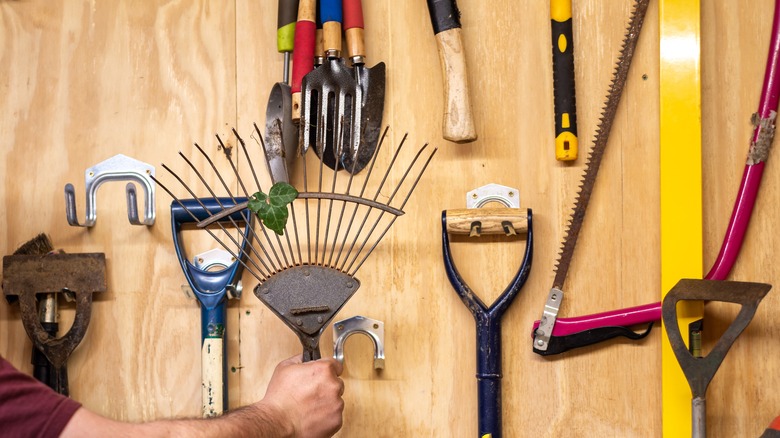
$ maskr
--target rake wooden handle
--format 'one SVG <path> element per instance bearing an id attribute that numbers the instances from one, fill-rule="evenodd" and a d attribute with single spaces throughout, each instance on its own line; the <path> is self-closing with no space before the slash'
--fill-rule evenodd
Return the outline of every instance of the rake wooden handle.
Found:
<path id="1" fill-rule="evenodd" d="M 472 224 L 479 221 L 480 231 L 480 235 L 505 234 L 504 225 L 509 223 L 516 233 L 527 232 L 528 220 L 527 208 L 510 208 L 502 207 L 498 208 L 453 209 L 446 211 L 446 224 L 447 232 L 453 234 L 470 234 L 472 230 Z"/>

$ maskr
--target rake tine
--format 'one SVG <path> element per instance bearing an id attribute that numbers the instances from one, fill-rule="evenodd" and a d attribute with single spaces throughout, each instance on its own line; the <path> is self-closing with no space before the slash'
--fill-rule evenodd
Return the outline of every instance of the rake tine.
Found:
<path id="1" fill-rule="evenodd" d="M 232 160 L 232 153 L 228 153 L 230 154 L 226 154 L 228 161 L 230 165 L 245 196 L 245 197 L 249 198 L 249 193 L 244 184 L 239 174 L 235 165 Z M 219 143 L 221 148 L 224 150 L 228 150 L 227 146 L 224 143 L 219 135 L 215 133 L 215 136 Z"/>
<path id="2" fill-rule="evenodd" d="M 250 195 L 245 186 L 242 179 L 239 174 L 238 170 L 232 160 L 232 154 L 227 154 L 228 160 L 240 186 L 246 198 L 250 198 Z M 279 261 L 280 266 L 286 266 L 289 265 L 286 254 L 279 238 L 277 234 L 274 233 L 281 253 L 284 260 L 284 264 L 282 265 L 281 261 Z M 227 148 L 217 133 L 216 137 L 222 148 L 224 149 Z M 273 246 L 271 243 L 272 248 L 273 250 Z"/>
<path id="3" fill-rule="evenodd" d="M 390 196 L 385 205 L 390 205 L 392 201 L 416 162 L 419 158 L 424 150 L 427 148 L 428 144 L 425 144 L 417 153 Z M 348 272 L 357 259 L 379 223 L 385 212 L 381 211 L 373 224 L 364 241 L 355 255 L 347 270 Z M 383 232 L 382 236 L 375 242 L 378 243 L 384 235 Z"/>
<path id="4" fill-rule="evenodd" d="M 345 200 L 342 204 L 336 229 L 331 247 L 331 252 L 328 261 L 328 266 L 333 266 L 332 263 L 334 254 L 338 239 L 339 234 L 347 203 Z M 355 168 L 357 164 L 357 160 L 354 158 L 348 181 L 346 190 L 346 194 L 350 194 L 355 172 Z M 362 144 L 362 142 L 358 147 L 358 150 L 354 153 L 357 155 Z"/>
<path id="5" fill-rule="evenodd" d="M 259 191 L 262 191 L 260 183 L 244 142 L 234 128 L 233 131 L 234 135 L 238 138 L 248 162 L 257 186 Z M 297 225 L 295 218 L 294 206 L 292 202 L 290 206 L 293 219 L 293 226 L 295 233 L 296 247 L 297 245 L 299 259 L 302 264 L 302 261 Z M 256 123 L 252 123 L 258 136 L 261 148 L 265 149 L 264 139 Z M 289 232 L 286 232 L 287 240 L 293 264 L 295 264 L 294 252 L 291 245 L 289 237 Z M 287 230 L 286 225 L 284 230 Z M 286 160 L 285 165 L 286 167 Z"/>
<path id="6" fill-rule="evenodd" d="M 367 184 L 371 176 L 377 158 L 387 135 L 389 128 L 389 124 L 384 130 L 368 169 L 366 175 L 364 182 L 359 195 L 358 196 L 362 197 L 367 187 Z M 353 209 L 351 217 L 342 241 L 340 249 L 333 266 L 336 266 L 341 257 L 342 252 L 346 244 L 347 239 L 358 210 L 360 206 L 356 204 Z"/>
<path id="7" fill-rule="evenodd" d="M 311 265 L 311 249 L 310 228 L 309 201 L 307 197 L 304 201 L 305 209 L 306 229 L 307 237 L 308 259 L 308 264 Z M 302 155 L 303 176 L 304 192 L 308 191 L 307 177 L 306 156 Z"/>
<path id="8" fill-rule="evenodd" d="M 402 139 L 395 153 L 375 194 L 373 200 L 377 199 L 385 183 L 394 164 L 397 159 L 402 148 L 403 147 L 408 136 L 407 132 Z M 360 226 L 356 233 L 348 251 L 345 256 L 344 260 L 340 269 L 345 270 L 343 269 L 350 257 L 358 238 L 366 223 L 372 210 L 370 207 L 366 212 L 366 213 Z"/>
<path id="9" fill-rule="evenodd" d="M 327 119 L 323 119 L 323 117 L 327 117 L 327 110 L 324 116 L 320 115 L 318 118 L 317 133 L 317 139 L 315 147 L 319 147 L 320 154 L 318 192 L 322 192 L 324 160 L 324 156 L 326 145 L 323 141 L 327 141 L 326 137 L 327 127 Z M 320 215 L 321 209 L 321 200 L 319 197 L 317 200 L 316 226 L 315 239 L 315 264 L 317 264 L 319 247 Z"/>
<path id="10" fill-rule="evenodd" d="M 196 174 L 201 181 L 218 204 L 224 208 L 223 204 L 219 200 L 216 194 L 191 162 L 191 161 L 179 151 L 179 154 Z M 233 202 L 235 203 L 235 198 L 227 186 L 213 163 L 202 148 L 196 144 L 195 145 L 197 148 L 205 157 L 217 175 L 219 180 L 222 181 L 224 187 Z M 261 249 L 265 254 L 274 269 L 269 269 L 268 266 L 263 263 L 270 272 L 277 270 L 265 247 L 260 241 L 259 237 L 253 227 L 249 227 L 250 231 L 253 237 L 257 239 Z M 166 167 L 167 170 L 174 175 L 195 199 L 199 199 L 198 198 L 191 189 L 190 190 L 178 176 Z M 270 246 L 271 244 L 266 233 L 266 238 Z M 256 256 L 261 257 L 259 253 L 255 250 Z M 236 228 L 241 229 L 234 222 L 233 224 Z M 249 245 L 253 248 L 255 246 Z M 230 219 L 232 223 L 234 221 Z M 248 236 L 243 237 L 248 238 Z"/>
<path id="11" fill-rule="evenodd" d="M 227 192 L 231 199 L 235 202 L 235 198 L 229 188 L 218 169 L 205 151 L 196 143 L 195 145 L 210 165 L 216 174 L 218 178 Z M 261 228 L 270 248 L 280 267 L 283 266 L 265 227 L 261 225 Z M 269 261 L 274 268 L 274 270 L 280 270 L 273 262 L 269 255 Z M 257 236 L 254 227 L 250 227 L 254 235 Z"/>
<path id="12" fill-rule="evenodd" d="M 250 261 L 260 270 L 260 274 L 257 273 L 243 261 L 239 254 L 236 254 L 233 250 L 214 234 L 208 227 L 206 230 L 211 236 L 217 242 L 233 257 L 242 264 L 247 271 L 259 281 L 266 281 L 267 276 L 257 264 L 249 258 L 246 258 Z M 197 216 L 192 213 L 169 189 L 153 176 L 151 178 L 181 206 L 192 218 L 197 220 Z M 234 240 L 234 243 L 240 248 L 240 244 Z M 198 197 L 193 198 L 199 201 L 197 202 L 202 205 Z M 226 232 L 223 226 L 218 222 L 219 226 Z M 228 232 L 228 237 L 232 237 Z M 164 163 L 162 167 L 166 167 Z M 239 251 L 239 253 L 243 253 L 243 251 Z"/>
<path id="13" fill-rule="evenodd" d="M 180 183 L 204 210 L 209 211 L 201 201 L 200 199 L 180 177 L 167 166 L 163 163 L 162 167 L 178 180 Z M 259 254 L 252 243 L 251 238 L 248 243 L 251 250 L 256 254 L 260 261 L 269 273 L 273 271 L 262 261 Z M 241 246 L 230 233 L 221 223 L 217 222 L 217 223 L 222 230 L 237 246 Z M 237 229 L 244 239 L 248 239 L 248 237 L 241 227 L 231 218 L 229 218 L 233 226 Z M 215 200 L 220 206 L 224 208 L 218 197 L 211 192 Z M 170 191 L 166 189 L 169 194 L 181 204 L 175 196 Z M 265 252 L 265 250 L 262 244 L 260 244 L 260 248 Z M 195 220 L 197 218 L 188 211 L 188 212 Z M 211 233 L 213 237 L 219 241 L 219 239 Z M 263 275 L 271 275 L 264 272 Z M 249 227 L 251 231 L 254 227 Z M 207 188 L 210 189 L 207 184 Z M 225 246 L 224 243 L 221 245 Z M 257 268 L 260 269 L 259 265 Z"/>
<path id="14" fill-rule="evenodd" d="M 355 276 L 357 272 L 370 255 L 374 250 L 396 220 L 397 220 L 398 216 L 393 216 L 390 222 L 376 241 L 356 267 L 350 274 L 351 276 Z M 406 196 L 400 208 L 402 210 L 417 186 L 421 178 L 438 149 L 437 147 L 429 156 L 420 172 L 417 176 L 412 186 Z"/>
<path id="15" fill-rule="evenodd" d="M 332 184 L 331 193 L 335 193 L 336 184 L 340 161 L 339 156 L 340 158 L 343 146 L 342 138 L 344 130 L 344 117 L 342 116 L 339 122 L 339 126 L 336 132 L 336 138 L 339 139 L 338 145 L 338 149 L 336 152 L 336 162 L 333 171 Z M 329 231 L 333 207 L 334 200 L 330 199 L 326 224 L 326 229 L 323 241 L 323 251 L 322 264 L 324 267 L 327 248 Z"/>
<path id="16" fill-rule="evenodd" d="M 220 199 L 200 173 L 186 156 L 179 151 L 179 154 L 195 173 L 217 203 L 224 208 L 224 205 L 218 200 Z M 164 164 L 163 167 L 177 179 L 181 183 L 194 199 L 205 209 L 205 206 L 200 202 L 199 198 L 179 176 Z M 253 237 L 258 239 L 258 242 L 262 251 L 269 257 L 267 252 L 262 244 L 259 240 L 259 236 L 254 232 L 254 227 L 249 227 Z M 231 217 L 229 219 L 235 228 L 239 230 L 244 238 L 249 238 Z M 254 247 L 250 239 L 250 247 L 259 259 L 261 256 Z M 269 272 L 274 272 L 264 263 L 260 260 Z M 235 198 L 231 195 L 231 199 L 235 202 Z M 225 229 L 225 233 L 229 235 L 229 232 Z"/>

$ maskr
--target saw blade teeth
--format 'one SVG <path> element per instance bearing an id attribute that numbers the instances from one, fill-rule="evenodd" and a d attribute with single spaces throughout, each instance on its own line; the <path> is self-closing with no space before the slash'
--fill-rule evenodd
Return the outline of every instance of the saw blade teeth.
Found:
<path id="1" fill-rule="evenodd" d="M 574 199 L 573 208 L 564 232 L 564 238 L 559 249 L 558 257 L 554 267 L 554 276 L 553 287 L 562 288 L 564 283 L 573 254 L 598 171 L 617 110 L 621 95 L 625 86 L 630 66 L 648 7 L 649 0 L 635 0 L 625 35 L 622 41 L 616 63 L 610 80 L 608 84 L 608 94 L 599 117 L 599 122 L 596 128 L 592 146 L 587 156 L 585 167 L 579 186 L 579 190 Z"/>

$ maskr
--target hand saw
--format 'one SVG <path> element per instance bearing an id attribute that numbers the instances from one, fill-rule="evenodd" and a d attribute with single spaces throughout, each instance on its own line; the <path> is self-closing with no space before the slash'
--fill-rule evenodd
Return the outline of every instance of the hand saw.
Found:
<path id="1" fill-rule="evenodd" d="M 780 2 L 776 2 L 772 32 L 763 85 L 758 110 L 752 117 L 751 122 L 754 127 L 745 167 L 724 239 L 716 259 L 704 279 L 709 280 L 725 280 L 733 266 L 740 251 L 761 183 L 764 168 L 774 137 L 778 103 L 780 102 L 780 78 L 774 73 L 780 69 Z M 590 345 L 620 336 L 637 339 L 645 336 L 650 330 L 638 334 L 628 328 L 633 325 L 648 324 L 661 319 L 662 304 L 658 302 L 629 308 L 570 318 L 556 318 L 548 330 L 549 337 L 545 350 L 534 348 L 535 353 L 546 355 L 562 353 L 571 349 Z M 534 323 L 534 335 L 542 324 L 543 320 Z M 571 215 L 573 219 L 579 217 L 581 222 L 584 212 L 584 207 L 580 216 Z M 569 268 L 567 263 L 563 269 Z M 569 250 L 569 262 L 571 257 Z"/>
<path id="2" fill-rule="evenodd" d="M 650 0 L 636 0 L 615 70 L 591 151 L 588 157 L 579 192 L 576 197 L 568 228 L 561 246 L 560 255 L 554 270 L 555 274 L 553 284 L 547 299 L 540 324 L 534 333 L 533 350 L 540 354 L 545 354 L 548 349 L 562 300 L 564 296 L 563 287 L 573 256 L 576 243 L 604 153 L 612 126 L 627 78 L 633 56 Z M 642 337 L 649 333 L 649 328 L 645 333 L 638 335 L 628 329 L 628 331 L 636 336 Z"/>

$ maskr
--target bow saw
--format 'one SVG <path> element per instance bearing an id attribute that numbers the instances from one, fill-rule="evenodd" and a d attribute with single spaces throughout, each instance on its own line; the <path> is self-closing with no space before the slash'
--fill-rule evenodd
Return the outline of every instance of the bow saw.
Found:
<path id="1" fill-rule="evenodd" d="M 637 0 L 634 9 L 616 68 L 592 149 L 587 161 L 580 191 L 576 198 L 568 229 L 562 243 L 553 283 L 540 321 L 535 322 L 533 328 L 533 351 L 541 355 L 550 355 L 562 353 L 571 349 L 587 346 L 621 336 L 631 339 L 641 339 L 648 335 L 654 322 L 661 319 L 662 308 L 660 302 L 572 318 L 557 318 L 563 296 L 563 287 L 579 233 L 616 112 L 648 5 L 649 0 Z M 726 233 L 717 257 L 705 279 L 712 280 L 724 280 L 730 272 L 740 251 L 760 186 L 764 168 L 774 137 L 778 103 L 780 99 L 780 79 L 774 74 L 780 67 L 780 24 L 776 13 L 758 111 L 750 119 L 754 127 L 745 167 Z M 649 324 L 644 332 L 636 333 L 628 327 Z"/>

